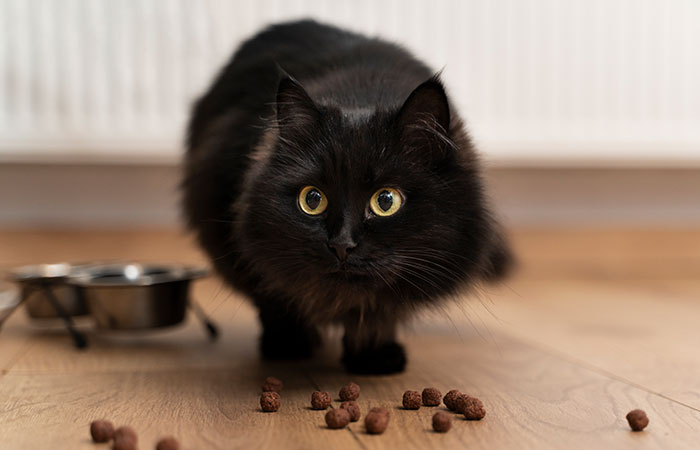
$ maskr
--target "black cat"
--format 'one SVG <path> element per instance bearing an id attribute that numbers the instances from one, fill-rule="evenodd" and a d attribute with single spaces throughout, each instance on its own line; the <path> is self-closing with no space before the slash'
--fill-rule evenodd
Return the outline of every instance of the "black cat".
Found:
<path id="1" fill-rule="evenodd" d="M 274 25 L 244 43 L 195 107 L 189 127 L 184 185 L 184 209 L 188 220 L 219 273 L 232 286 L 248 295 L 258 308 L 263 328 L 261 347 L 263 357 L 280 359 L 308 357 L 320 343 L 319 327 L 336 322 L 345 328 L 343 361 L 349 371 L 361 373 L 391 373 L 405 369 L 405 352 L 395 339 L 397 324 L 424 306 L 433 306 L 442 298 L 481 281 L 500 278 L 509 266 L 510 254 L 498 226 L 489 213 L 482 189 L 479 163 L 464 126 L 447 97 L 439 77 L 399 46 L 310 21 Z"/>

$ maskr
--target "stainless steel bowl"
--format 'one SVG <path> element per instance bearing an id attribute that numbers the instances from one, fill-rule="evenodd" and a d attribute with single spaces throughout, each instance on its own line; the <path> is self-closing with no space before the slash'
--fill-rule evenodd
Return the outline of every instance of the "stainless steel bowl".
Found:
<path id="1" fill-rule="evenodd" d="M 71 285 L 79 287 L 96 322 L 98 328 L 114 330 L 128 330 L 157 328 L 175 325 L 183 321 L 189 300 L 189 285 L 191 280 L 204 276 L 208 273 L 206 269 L 177 265 L 128 263 L 87 266 L 77 271 L 67 280 Z"/>
<path id="2" fill-rule="evenodd" d="M 67 283 L 68 278 L 74 274 L 82 266 L 65 263 L 56 263 L 54 264 L 41 264 L 19 267 L 11 271 L 8 278 L 19 285 L 21 289 L 21 297 L 26 306 L 27 314 L 34 319 L 54 319 L 60 317 L 56 309 L 52 304 L 46 294 L 45 287 L 49 288 L 60 305 L 69 316 L 79 316 L 86 315 L 90 312 L 79 288 Z"/>

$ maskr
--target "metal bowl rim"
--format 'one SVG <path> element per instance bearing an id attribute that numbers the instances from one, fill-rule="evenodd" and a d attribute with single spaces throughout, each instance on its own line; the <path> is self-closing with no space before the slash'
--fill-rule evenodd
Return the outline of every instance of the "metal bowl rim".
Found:
<path id="1" fill-rule="evenodd" d="M 132 263 L 119 263 L 90 265 L 82 267 L 66 279 L 69 284 L 85 288 L 98 287 L 125 288 L 144 287 L 184 281 L 188 281 L 207 276 L 209 271 L 206 267 L 177 264 L 145 263 L 134 262 Z M 151 275 L 140 275 L 137 279 L 127 281 L 129 282 L 101 280 L 97 278 L 106 271 L 122 270 L 128 266 L 136 266 L 142 268 L 155 268 L 167 272 Z"/>
<path id="2" fill-rule="evenodd" d="M 30 283 L 43 281 L 46 282 L 51 281 L 56 282 L 60 282 L 68 278 L 78 266 L 65 262 L 60 262 L 56 263 L 48 263 L 24 265 L 10 269 L 6 274 L 6 280 L 18 283 Z M 53 275 L 42 273 L 42 269 L 51 266 L 61 266 L 66 269 L 61 274 Z"/>

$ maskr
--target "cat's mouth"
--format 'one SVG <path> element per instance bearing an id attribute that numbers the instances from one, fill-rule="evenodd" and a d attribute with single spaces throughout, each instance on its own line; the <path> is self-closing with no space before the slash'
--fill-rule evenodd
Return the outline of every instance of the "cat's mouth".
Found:
<path id="1" fill-rule="evenodd" d="M 329 269 L 326 273 L 328 276 L 332 278 L 350 282 L 361 281 L 369 281 L 372 277 L 371 273 L 366 270 L 365 269 L 349 265 L 346 263 L 341 263 Z"/>
<path id="2" fill-rule="evenodd" d="M 357 272 L 339 271 L 328 273 L 328 278 L 337 283 L 362 284 L 371 282 L 373 279 L 369 274 Z"/>

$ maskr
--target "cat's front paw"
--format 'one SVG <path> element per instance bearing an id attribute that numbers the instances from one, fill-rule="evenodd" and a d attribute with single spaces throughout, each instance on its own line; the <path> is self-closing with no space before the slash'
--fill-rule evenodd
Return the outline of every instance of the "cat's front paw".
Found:
<path id="1" fill-rule="evenodd" d="M 396 373 L 404 371 L 407 361 L 406 355 L 403 346 L 396 342 L 389 342 L 378 347 L 352 352 L 345 351 L 342 361 L 348 372 L 360 374 L 373 374 L 375 375 Z"/>
<path id="2" fill-rule="evenodd" d="M 283 331 L 266 329 L 263 333 L 260 339 L 260 348 L 263 359 L 271 360 L 294 360 L 310 358 L 321 344 L 321 339 L 317 330 L 313 329 L 296 330 L 292 331 L 288 330 Z"/>

